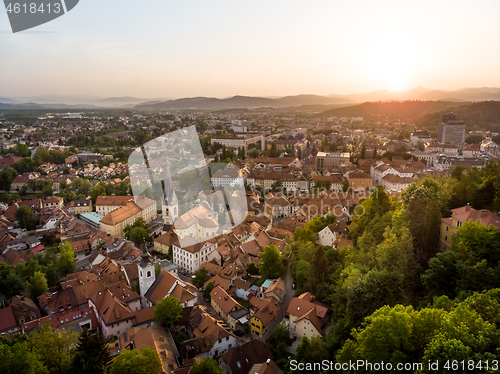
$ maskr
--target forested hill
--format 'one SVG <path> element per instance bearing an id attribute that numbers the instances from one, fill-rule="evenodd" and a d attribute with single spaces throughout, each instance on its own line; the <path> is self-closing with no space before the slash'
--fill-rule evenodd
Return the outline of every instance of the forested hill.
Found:
<path id="1" fill-rule="evenodd" d="M 500 132 L 500 101 L 485 101 L 483 102 L 471 103 L 453 108 L 452 111 L 458 115 L 459 120 L 465 121 L 466 131 L 475 130 L 487 130 L 495 132 Z M 450 109 L 443 108 L 442 110 L 430 113 L 416 120 L 415 123 L 418 128 L 422 128 L 437 131 L 437 126 L 442 120 L 443 115 L 450 111 Z"/>
<path id="2" fill-rule="evenodd" d="M 416 121 L 427 115 L 437 112 L 447 112 L 464 105 L 464 102 L 438 101 L 404 101 L 400 102 L 396 101 L 388 102 L 367 102 L 354 106 L 342 107 L 329 110 L 319 113 L 317 117 L 327 118 L 328 117 L 362 117 L 366 120 L 385 121 L 402 121 L 411 123 Z"/>

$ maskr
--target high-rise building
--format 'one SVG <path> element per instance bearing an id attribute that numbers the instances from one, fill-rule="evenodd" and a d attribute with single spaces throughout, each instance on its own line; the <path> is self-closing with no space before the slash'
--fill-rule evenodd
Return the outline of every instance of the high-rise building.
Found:
<path id="1" fill-rule="evenodd" d="M 441 143 L 450 143 L 454 144 L 459 147 L 463 145 L 465 141 L 465 126 L 464 121 L 458 120 L 458 116 L 453 113 L 443 115 L 443 122 L 439 124 L 438 128 L 438 132 L 437 141 Z"/>

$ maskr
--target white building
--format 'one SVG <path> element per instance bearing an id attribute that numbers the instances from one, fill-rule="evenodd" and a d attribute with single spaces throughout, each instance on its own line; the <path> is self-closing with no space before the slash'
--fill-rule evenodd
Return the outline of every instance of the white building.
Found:
<path id="1" fill-rule="evenodd" d="M 193 239 L 191 245 L 183 245 L 182 248 L 178 240 L 172 244 L 173 254 L 173 263 L 177 265 L 181 271 L 186 271 L 190 273 L 194 273 L 199 269 L 201 264 L 213 260 L 220 264 L 221 260 L 220 254 L 217 251 L 217 242 L 214 238 L 200 243 Z M 184 240 L 189 243 L 189 238 L 185 238 Z"/>
<path id="2" fill-rule="evenodd" d="M 223 188 L 227 186 L 236 187 L 234 186 L 244 187 L 246 178 L 246 176 L 241 169 L 225 168 L 227 169 L 222 169 L 213 174 L 211 180 L 213 188 Z"/>

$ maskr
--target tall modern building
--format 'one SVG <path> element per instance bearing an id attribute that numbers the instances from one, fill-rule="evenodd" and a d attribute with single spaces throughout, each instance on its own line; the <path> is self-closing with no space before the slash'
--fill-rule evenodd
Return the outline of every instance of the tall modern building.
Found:
<path id="1" fill-rule="evenodd" d="M 437 141 L 441 143 L 450 143 L 454 144 L 458 147 L 460 147 L 464 144 L 465 140 L 465 126 L 464 121 L 458 120 L 458 116 L 452 112 L 453 113 L 443 115 L 443 122 L 439 124 L 438 128 L 438 132 Z"/>

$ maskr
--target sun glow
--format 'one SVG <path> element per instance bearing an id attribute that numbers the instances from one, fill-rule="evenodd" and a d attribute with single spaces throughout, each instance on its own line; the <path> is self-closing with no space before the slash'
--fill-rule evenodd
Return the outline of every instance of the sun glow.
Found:
<path id="1" fill-rule="evenodd" d="M 385 32 L 374 36 L 368 41 L 368 45 L 366 51 L 366 64 L 369 68 L 369 74 L 373 76 L 373 80 L 380 82 L 382 86 L 390 90 L 403 90 L 408 89 L 408 86 L 412 84 L 412 77 L 416 64 L 416 48 L 411 37 L 405 34 L 395 31 L 393 32 Z"/>

